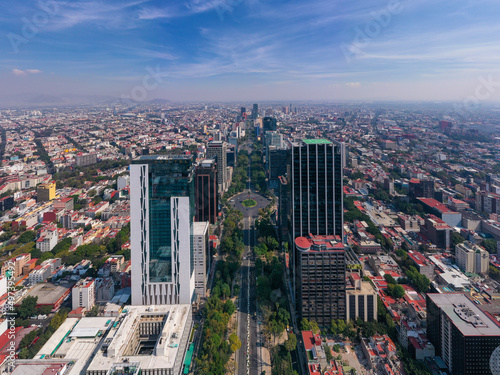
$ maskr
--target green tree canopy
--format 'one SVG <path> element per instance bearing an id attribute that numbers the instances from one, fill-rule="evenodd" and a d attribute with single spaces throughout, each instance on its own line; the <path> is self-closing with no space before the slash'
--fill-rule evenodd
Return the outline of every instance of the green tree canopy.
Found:
<path id="1" fill-rule="evenodd" d="M 234 333 L 232 333 L 229 337 L 229 342 L 231 351 L 234 352 L 241 348 L 241 342 L 237 335 Z"/>
<path id="2" fill-rule="evenodd" d="M 35 233 L 32 231 L 26 231 L 19 236 L 18 241 L 20 243 L 25 244 L 29 242 L 31 242 L 35 240 Z"/>
<path id="3" fill-rule="evenodd" d="M 23 299 L 23 300 L 18 310 L 19 317 L 23 319 L 26 319 L 35 314 L 35 308 L 37 303 L 38 297 L 28 296 Z"/>
<path id="4" fill-rule="evenodd" d="M 297 343 L 297 339 L 295 334 L 294 333 L 290 333 L 288 336 L 288 338 L 285 342 L 284 344 L 286 349 L 290 352 L 294 350 L 295 350 Z"/>

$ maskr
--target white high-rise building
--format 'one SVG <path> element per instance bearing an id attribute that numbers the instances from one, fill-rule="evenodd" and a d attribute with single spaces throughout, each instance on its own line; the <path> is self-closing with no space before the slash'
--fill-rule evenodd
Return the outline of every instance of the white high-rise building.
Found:
<path id="1" fill-rule="evenodd" d="M 195 292 L 201 297 L 206 297 L 207 281 L 207 277 L 210 271 L 209 270 L 211 262 L 211 258 L 209 252 L 209 221 L 205 222 L 194 222 L 193 229 L 193 245 L 195 276 Z"/>
<path id="2" fill-rule="evenodd" d="M 191 155 L 152 155 L 139 157 L 130 164 L 131 182 L 130 188 L 131 206 L 131 250 L 132 272 L 132 305 L 188 304 L 192 302 L 194 291 L 194 266 L 191 242 L 194 211 L 193 184 L 193 164 Z"/>
<path id="3" fill-rule="evenodd" d="M 484 275 L 488 273 L 489 267 L 489 253 L 483 248 L 468 241 L 456 245 L 455 250 L 456 261 L 459 267 L 465 272 L 480 274 Z"/>
<path id="4" fill-rule="evenodd" d="M 73 310 L 77 309 L 78 307 L 82 307 L 86 309 L 90 309 L 94 306 L 95 302 L 95 280 L 89 277 L 88 278 L 79 280 L 72 288 L 72 306 Z"/>

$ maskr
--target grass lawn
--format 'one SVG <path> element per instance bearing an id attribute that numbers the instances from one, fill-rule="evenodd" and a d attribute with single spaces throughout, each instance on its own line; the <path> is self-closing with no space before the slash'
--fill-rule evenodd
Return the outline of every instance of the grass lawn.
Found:
<path id="1" fill-rule="evenodd" d="M 247 199 L 242 202 L 242 205 L 248 208 L 249 208 L 253 207 L 257 205 L 257 202 L 255 200 L 251 199 Z"/>

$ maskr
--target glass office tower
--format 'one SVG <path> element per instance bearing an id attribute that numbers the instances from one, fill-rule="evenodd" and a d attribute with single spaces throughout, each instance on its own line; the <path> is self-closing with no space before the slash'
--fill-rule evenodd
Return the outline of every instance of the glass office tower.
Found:
<path id="1" fill-rule="evenodd" d="M 131 248 L 132 270 L 132 305 L 142 305 L 191 303 L 194 289 L 194 267 L 192 245 L 192 227 L 194 212 L 193 160 L 191 155 L 152 155 L 139 157 L 130 164 L 131 182 Z"/>
<path id="2" fill-rule="evenodd" d="M 343 242 L 343 193 L 342 144 L 323 139 L 305 139 L 301 141 L 292 143 L 290 168 L 291 172 L 290 181 L 291 208 L 290 233 L 292 245 L 297 237 L 322 236 L 335 236 L 339 242 Z M 297 270 L 298 264 L 297 251 L 292 251 L 292 286 L 296 298 L 297 286 L 299 282 Z"/>

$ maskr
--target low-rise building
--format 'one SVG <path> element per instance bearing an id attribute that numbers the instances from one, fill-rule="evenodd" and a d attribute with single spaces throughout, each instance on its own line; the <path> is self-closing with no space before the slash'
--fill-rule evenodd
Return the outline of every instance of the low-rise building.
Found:
<path id="1" fill-rule="evenodd" d="M 114 282 L 110 276 L 106 278 L 100 278 L 96 279 L 95 294 L 96 298 L 96 302 L 109 302 L 113 298 L 115 293 Z"/>
<path id="2" fill-rule="evenodd" d="M 26 254 L 21 254 L 17 256 L 6 261 L 2 264 L 1 271 L 2 276 L 6 276 L 8 271 L 11 276 L 16 278 L 23 274 L 23 266 L 31 260 L 31 254 L 25 253 Z"/>
<path id="3" fill-rule="evenodd" d="M 85 154 L 83 153 L 79 153 L 76 157 L 76 165 L 79 167 L 83 167 L 91 165 L 97 163 L 97 154 L 93 153 L 89 153 Z"/>
<path id="4" fill-rule="evenodd" d="M 42 282 L 46 281 L 48 277 L 50 277 L 52 273 L 50 264 L 43 265 L 45 266 L 39 265 L 37 266 L 30 272 L 29 277 L 29 283 L 32 285 Z"/>
<path id="5" fill-rule="evenodd" d="M 41 230 L 40 235 L 36 242 L 36 248 L 42 252 L 46 252 L 50 251 L 57 245 L 58 241 L 58 229 L 56 225 L 48 225 Z"/>
<path id="6" fill-rule="evenodd" d="M 53 204 L 54 209 L 71 210 L 75 209 L 74 208 L 74 201 L 73 197 L 66 197 L 54 201 Z"/>
<path id="7" fill-rule="evenodd" d="M 356 321 L 359 317 L 364 321 L 377 321 L 377 293 L 369 281 L 363 281 L 358 273 L 350 273 L 346 285 L 346 321 Z"/>
<path id="8" fill-rule="evenodd" d="M 425 257 L 422 253 L 415 251 L 409 251 L 408 254 L 410 258 L 414 263 L 416 267 L 420 274 L 427 276 L 431 281 L 434 277 L 434 272 L 435 268 L 434 264 Z"/>
<path id="9" fill-rule="evenodd" d="M 71 291 L 71 286 L 74 284 L 63 284 L 57 285 L 53 283 L 48 282 L 46 283 L 39 283 L 32 288 L 27 294 L 26 296 L 31 296 L 37 298 L 37 303 L 36 307 L 50 306 L 53 311 L 58 310 L 66 298 L 70 295 Z M 18 301 L 15 306 L 20 306 L 22 301 Z"/>
<path id="10" fill-rule="evenodd" d="M 405 215 L 403 214 L 398 214 L 398 220 L 401 226 L 405 231 L 409 231 L 418 232 L 420 231 L 420 222 L 416 216 Z"/>
<path id="11" fill-rule="evenodd" d="M 113 273 L 119 272 L 125 261 L 125 259 L 123 255 L 112 255 L 107 259 L 106 263 L 110 263 L 110 272 Z"/>
<path id="12" fill-rule="evenodd" d="M 145 375 L 169 374 L 174 375 L 180 375 L 185 365 L 184 359 L 192 326 L 192 314 L 191 305 L 185 304 L 178 305 L 132 306 L 127 306 L 127 312 L 120 318 L 118 327 L 112 328 L 102 349 L 96 353 L 86 371 L 85 375 L 100 375 L 124 373 L 124 367 L 128 368 L 129 373 L 133 369 Z M 148 346 L 149 341 L 156 343 L 154 349 Z M 148 338 L 147 342 L 141 339 L 145 334 Z"/>
<path id="13" fill-rule="evenodd" d="M 396 353 L 396 347 L 394 343 L 391 338 L 386 335 L 382 335 L 376 334 L 368 339 L 364 337 L 361 341 L 361 346 L 362 350 L 369 362 L 370 367 L 373 369 L 377 368 L 377 366 L 382 365 L 382 366 L 391 358 L 395 357 Z"/>

